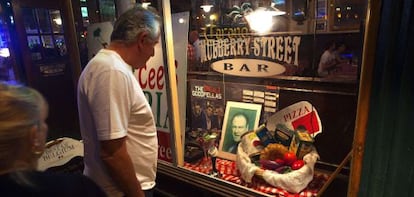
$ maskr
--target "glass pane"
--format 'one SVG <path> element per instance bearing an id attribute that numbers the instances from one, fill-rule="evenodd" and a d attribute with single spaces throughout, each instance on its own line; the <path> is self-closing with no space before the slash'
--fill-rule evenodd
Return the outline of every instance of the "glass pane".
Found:
<path id="1" fill-rule="evenodd" d="M 52 36 L 48 35 L 49 36 L 42 36 L 42 41 L 44 49 L 45 48 L 54 48 L 54 46 Z"/>
<path id="2" fill-rule="evenodd" d="M 1 10 L 0 11 L 0 80 L 3 81 L 14 81 L 15 79 L 15 74 L 13 68 L 13 64 L 11 60 L 9 48 L 11 44 L 10 39 L 9 28 L 8 30 L 7 24 L 3 17 Z"/>
<path id="3" fill-rule="evenodd" d="M 89 26 L 88 11 L 88 8 L 86 7 L 81 7 L 81 12 L 83 24 L 84 28 L 85 27 Z"/>
<path id="4" fill-rule="evenodd" d="M 220 170 L 221 178 L 238 174 L 234 166 L 237 155 L 246 160 L 248 164 L 237 163 L 241 169 L 251 170 L 249 166 L 272 169 L 272 165 L 264 167 L 266 163 L 261 164 L 257 157 L 266 158 L 268 151 L 273 148 L 264 149 L 270 143 L 279 143 L 291 150 L 301 159 L 308 150 L 307 141 L 302 136 L 303 128 L 313 137 L 323 129 L 323 138 L 316 138 L 312 141 L 321 157 L 321 166 L 327 169 L 338 164 L 345 158 L 352 147 L 353 133 L 359 75 L 362 54 L 363 32 L 360 27 L 364 26 L 367 0 L 318 0 L 314 1 L 294 0 L 223 0 L 191 1 L 188 34 L 188 41 L 186 59 L 181 61 L 187 63 L 187 91 L 186 111 L 184 167 L 204 173 L 209 174 L 214 167 L 223 168 L 226 172 Z M 247 104 L 263 105 L 258 124 L 245 124 L 243 132 L 239 132 L 233 120 L 239 106 L 246 111 L 252 109 Z M 208 154 L 203 153 L 207 140 L 212 140 L 211 134 L 217 134 L 213 145 L 207 144 L 208 149 L 218 149 L 218 159 L 213 162 L 202 157 Z M 244 155 L 234 154 L 231 148 L 240 143 L 238 151 L 243 151 Z M 271 191 L 276 188 L 263 184 L 267 194 L 274 195 Z M 250 131 L 256 130 L 256 135 L 242 134 Z M 341 147 L 333 150 L 337 142 L 341 142 Z M 267 131 L 258 126 L 265 122 Z M 180 50 L 175 49 L 176 57 L 180 57 Z M 176 39 L 173 43 L 179 43 L 181 39 Z M 176 74 L 181 77 L 179 67 Z M 251 120 L 253 116 L 248 117 L 244 120 Z M 173 27 L 174 34 L 179 31 Z M 236 106 L 228 101 L 237 102 Z M 180 59 L 176 58 L 178 66 Z M 211 151 L 215 156 L 217 151 Z M 336 104 L 340 100 L 341 105 Z"/>
<path id="5" fill-rule="evenodd" d="M 31 53 L 32 59 L 33 60 L 38 60 L 42 59 L 41 54 L 41 41 L 39 37 L 40 36 L 28 36 L 27 39 L 29 48 Z"/>
<path id="6" fill-rule="evenodd" d="M 316 9 L 316 13 L 315 17 L 318 19 L 326 19 L 327 17 L 327 1 L 325 0 L 318 0 L 317 3 Z"/>
<path id="7" fill-rule="evenodd" d="M 52 23 L 53 33 L 61 33 L 65 32 L 63 30 L 62 20 L 61 15 L 59 10 L 50 10 L 50 16 L 52 20 L 51 23 Z"/>
<path id="8" fill-rule="evenodd" d="M 33 34 L 38 33 L 35 10 L 33 9 L 28 8 L 24 8 L 23 7 L 22 12 L 26 33 L 31 34 Z"/>
<path id="9" fill-rule="evenodd" d="M 82 17 L 88 17 L 88 8 L 86 7 L 81 7 L 81 13 Z"/>
<path id="10" fill-rule="evenodd" d="M 363 16 L 364 10 L 358 3 L 345 1 L 343 0 L 338 0 L 336 1 L 335 2 L 335 12 L 333 16 L 334 20 L 334 24 L 333 25 L 335 29 L 345 29 L 349 27 L 351 27 L 358 28 L 360 24 L 361 18 Z"/>
<path id="11" fill-rule="evenodd" d="M 59 36 L 55 36 L 55 42 L 57 47 L 58 53 L 61 56 L 65 56 L 67 53 L 67 48 L 65 42 L 64 36 L 60 35 Z"/>
<path id="12" fill-rule="evenodd" d="M 99 0 L 100 10 L 101 18 L 102 16 L 102 21 L 113 21 L 115 18 L 115 4 L 113 0 Z"/>
<path id="13" fill-rule="evenodd" d="M 50 18 L 49 13 L 47 9 L 38 9 L 36 10 L 37 12 L 38 20 L 40 33 L 51 33 L 51 31 Z"/>

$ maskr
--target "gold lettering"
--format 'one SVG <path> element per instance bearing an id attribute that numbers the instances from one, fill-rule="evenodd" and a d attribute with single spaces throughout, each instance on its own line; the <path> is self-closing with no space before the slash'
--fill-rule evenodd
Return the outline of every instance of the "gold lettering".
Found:
<path id="1" fill-rule="evenodd" d="M 218 44 L 219 40 L 215 40 L 213 41 L 212 52 L 212 57 L 213 59 L 217 59 L 218 55 L 218 47 L 217 42 Z"/>
<path id="2" fill-rule="evenodd" d="M 230 55 L 229 46 L 229 39 L 227 38 L 224 39 L 224 45 L 223 43 L 224 47 L 223 46 L 224 49 L 224 56 L 227 57 Z"/>
<path id="3" fill-rule="evenodd" d="M 260 38 L 256 37 L 255 39 L 254 37 L 253 46 L 254 50 L 254 54 L 255 56 L 259 56 L 260 54 Z"/>
<path id="4" fill-rule="evenodd" d="M 292 46 L 293 46 L 293 50 L 295 54 L 294 63 L 294 65 L 298 66 L 299 64 L 298 65 L 299 51 L 299 47 L 301 39 L 302 38 L 298 36 L 294 36 Z"/>
<path id="5" fill-rule="evenodd" d="M 250 37 L 246 37 L 248 38 L 244 38 L 244 42 L 246 54 L 244 55 L 250 55 Z"/>
<path id="6" fill-rule="evenodd" d="M 242 55 L 244 54 L 243 45 L 244 42 L 242 38 L 238 38 L 237 41 L 237 55 Z"/>
<path id="7" fill-rule="evenodd" d="M 236 56 L 237 54 L 236 45 L 235 47 L 236 43 L 236 40 L 234 38 L 230 38 L 230 55 L 232 56 Z"/>
<path id="8" fill-rule="evenodd" d="M 270 58 L 275 59 L 275 41 L 274 37 L 272 37 L 268 39 L 268 53 L 267 57 Z"/>
<path id="9" fill-rule="evenodd" d="M 289 63 L 287 64 L 291 64 L 292 59 L 291 56 L 292 48 L 290 47 L 292 40 L 293 39 L 289 36 L 286 36 L 285 39 L 285 45 L 284 58 L 284 62 Z"/>
<path id="10" fill-rule="evenodd" d="M 281 61 L 283 61 L 284 56 L 283 55 L 283 49 L 284 51 L 283 42 L 283 38 L 281 37 L 276 37 L 276 60 Z"/>

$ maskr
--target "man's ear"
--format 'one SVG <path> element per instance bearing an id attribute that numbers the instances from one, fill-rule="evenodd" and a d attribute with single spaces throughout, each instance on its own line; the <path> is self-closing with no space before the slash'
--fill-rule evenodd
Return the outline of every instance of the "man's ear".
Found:
<path id="1" fill-rule="evenodd" d="M 139 33 L 137 37 L 137 42 L 139 47 L 143 46 L 145 43 L 146 45 L 147 39 L 148 41 L 149 33 L 145 31 L 140 33 Z"/>

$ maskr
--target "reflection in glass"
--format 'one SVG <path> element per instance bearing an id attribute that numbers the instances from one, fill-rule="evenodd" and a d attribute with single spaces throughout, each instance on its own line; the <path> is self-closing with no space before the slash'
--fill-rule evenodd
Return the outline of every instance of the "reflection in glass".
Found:
<path id="1" fill-rule="evenodd" d="M 27 34 L 33 34 L 38 33 L 37 27 L 36 18 L 35 10 L 27 8 L 22 8 L 22 13 L 24 24 L 25 29 Z"/>
<path id="2" fill-rule="evenodd" d="M 59 10 L 51 10 L 49 11 L 50 15 L 51 19 L 52 19 L 51 23 L 52 25 L 53 33 L 63 33 L 63 31 L 62 20 L 61 15 Z"/>
<path id="3" fill-rule="evenodd" d="M 39 36 L 27 36 L 27 40 L 28 44 L 31 54 L 32 60 L 40 60 L 42 59 L 41 52 L 41 42 Z"/>
<path id="4" fill-rule="evenodd" d="M 113 0 L 99 0 L 99 4 L 100 12 L 102 18 L 100 19 L 103 21 L 112 21 L 114 20 L 116 16 L 115 13 L 116 13 L 115 4 Z"/>
<path id="5" fill-rule="evenodd" d="M 64 36 L 60 35 L 59 36 L 55 36 L 55 41 L 58 52 L 59 55 L 61 56 L 65 56 L 67 53 L 67 48 L 65 42 Z"/>
<path id="6" fill-rule="evenodd" d="M 39 36 L 28 36 L 27 38 L 28 44 L 30 51 L 39 51 L 40 49 L 41 44 Z"/>
<path id="7" fill-rule="evenodd" d="M 86 7 L 81 7 L 81 13 L 82 17 L 87 18 L 88 16 L 88 8 Z"/>
<path id="8" fill-rule="evenodd" d="M 42 36 L 42 41 L 44 49 L 45 48 L 54 48 L 54 46 L 52 36 L 48 35 L 46 36 Z"/>
<path id="9" fill-rule="evenodd" d="M 51 33 L 51 31 L 50 18 L 49 13 L 47 9 L 36 9 L 38 18 L 39 27 L 40 33 Z"/>
<path id="10" fill-rule="evenodd" d="M 7 17 L 6 19 L 7 16 L 3 14 L 2 10 L 0 8 L 0 80 L 5 81 L 15 81 L 15 73 L 13 67 L 13 63 L 11 60 L 9 47 L 11 46 L 11 41 L 10 37 L 9 28 L 6 23 Z"/>
<path id="11" fill-rule="evenodd" d="M 86 7 L 81 7 L 81 12 L 83 24 L 84 27 L 87 27 L 89 25 L 88 12 L 88 8 Z"/>
<path id="12" fill-rule="evenodd" d="M 345 28 L 351 28 L 358 29 L 364 10 L 364 6 L 362 6 L 362 3 L 349 3 L 348 1 L 338 0 L 336 1 L 335 2 L 335 14 L 333 15 L 334 21 L 334 25 L 336 29 Z"/>
<path id="13" fill-rule="evenodd" d="M 316 6 L 316 13 L 315 17 L 318 19 L 327 19 L 327 3 L 326 5 L 327 1 L 325 0 L 318 0 Z"/>

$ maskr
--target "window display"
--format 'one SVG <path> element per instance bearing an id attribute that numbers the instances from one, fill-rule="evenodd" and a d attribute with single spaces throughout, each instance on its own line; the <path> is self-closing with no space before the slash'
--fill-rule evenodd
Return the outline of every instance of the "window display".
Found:
<path id="1" fill-rule="evenodd" d="M 362 50 L 362 29 L 352 27 L 341 29 L 333 29 L 331 5 L 324 1 L 238 1 L 192 1 L 187 54 L 188 101 L 184 142 L 184 168 L 196 172 L 210 176 L 267 194 L 286 195 L 290 193 L 313 196 L 318 195 L 323 185 L 327 183 L 332 171 L 345 159 L 352 147 L 358 80 Z M 245 114 L 255 110 L 254 118 L 258 118 L 257 122 L 251 122 L 251 116 Z M 366 3 L 359 3 L 352 6 L 364 11 Z M 358 15 L 359 22 L 363 23 L 364 13 Z M 237 135 L 232 130 L 244 131 Z M 340 144 L 337 150 L 331 149 Z M 344 175 L 350 172 L 345 168 Z"/>
<path id="2" fill-rule="evenodd" d="M 190 12 L 174 13 L 170 24 L 166 24 L 165 37 L 155 49 L 155 57 L 144 67 L 134 72 L 148 99 L 156 118 L 159 143 L 159 158 L 169 168 L 165 173 L 191 182 L 200 177 L 203 189 L 226 193 L 230 187 L 236 186 L 259 195 L 265 194 L 282 196 L 295 195 L 317 196 L 323 192 L 322 187 L 335 177 L 334 170 L 338 168 L 345 177 L 349 175 L 349 166 L 341 165 L 352 148 L 353 132 L 355 121 L 357 92 L 362 52 L 363 29 L 333 29 L 331 5 L 326 1 L 262 1 L 256 0 L 202 1 L 191 1 Z M 172 25 L 173 37 L 168 38 L 168 25 Z M 174 49 L 168 48 L 171 38 L 174 42 Z M 172 49 L 174 53 L 173 65 L 170 59 Z M 364 10 L 366 4 L 357 4 Z M 363 15 L 359 15 L 362 23 Z"/>

